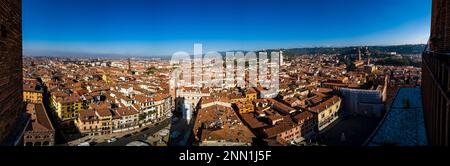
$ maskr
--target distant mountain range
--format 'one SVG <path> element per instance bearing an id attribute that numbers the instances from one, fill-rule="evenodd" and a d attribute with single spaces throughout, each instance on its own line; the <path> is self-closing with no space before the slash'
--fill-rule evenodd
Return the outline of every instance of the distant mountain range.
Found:
<path id="1" fill-rule="evenodd" d="M 421 54 L 424 50 L 426 46 L 425 44 L 412 44 L 410 45 L 402 45 L 380 46 L 359 46 L 337 47 L 323 47 L 301 48 L 294 48 L 284 49 L 284 55 L 287 57 L 302 55 L 331 54 L 338 54 L 342 55 L 349 54 L 354 54 L 359 47 L 362 53 L 368 49 L 371 54 L 375 56 L 378 55 L 388 54 L 394 52 L 397 54 L 408 55 L 417 54 Z M 277 51 L 281 49 L 268 49 L 267 52 Z"/>
<path id="2" fill-rule="evenodd" d="M 363 53 L 367 48 L 373 56 L 388 54 L 392 52 L 396 52 L 398 54 L 406 55 L 417 54 L 421 54 L 427 45 L 423 44 L 412 44 L 410 45 L 402 45 L 380 46 L 359 46 L 337 47 L 321 47 L 299 48 L 290 48 L 282 49 L 285 57 L 290 57 L 302 55 L 331 54 L 338 54 L 342 55 L 349 54 L 354 54 L 359 47 Z M 35 56 L 58 57 L 86 58 L 123 58 L 138 57 L 143 58 L 147 56 L 125 55 L 121 54 L 104 54 L 88 53 L 66 52 L 53 51 L 47 52 L 34 52 L 32 53 L 24 52 L 24 56 Z M 169 59 L 172 57 L 169 55 L 167 56 L 149 56 L 147 57 L 153 58 L 158 57 L 156 58 Z M 265 49 L 264 51 L 269 52 L 274 51 L 278 51 L 281 49 Z M 225 55 L 225 51 L 219 52 L 223 55 Z M 229 51 L 232 52 L 238 52 L 236 51 Z"/>

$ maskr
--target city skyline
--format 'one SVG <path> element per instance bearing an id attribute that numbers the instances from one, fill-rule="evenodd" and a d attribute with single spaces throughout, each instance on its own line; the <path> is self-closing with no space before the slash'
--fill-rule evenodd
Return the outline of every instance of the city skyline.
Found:
<path id="1" fill-rule="evenodd" d="M 0 38 L 2 65 L 0 84 L 0 145 L 29 146 L 293 146 L 407 146 L 448 145 L 449 137 L 448 113 L 450 109 L 450 70 L 449 66 L 450 36 L 450 0 L 432 0 L 431 14 L 422 14 L 414 8 L 420 6 L 426 11 L 426 1 L 412 5 L 400 0 L 390 3 L 382 1 L 377 6 L 368 1 L 325 2 L 261 1 L 221 1 L 217 2 L 195 1 L 191 3 L 154 1 L 146 2 L 137 0 L 130 2 L 115 0 L 53 2 L 49 0 L 34 4 L 28 1 L 24 7 L 21 0 L 0 0 Z M 422 43 L 419 36 L 429 36 L 426 44 L 416 44 L 413 38 Z M 171 59 L 163 57 L 174 52 L 178 52 Z M 242 51 L 246 54 L 227 52 L 224 58 L 224 51 Z M 300 42 L 303 37 L 308 39 L 308 45 Z M 33 15 L 28 5 L 32 5 L 33 11 L 41 14 Z M 419 32 L 425 26 L 428 35 Z M 414 23 L 429 21 L 420 26 Z M 309 28 L 302 26 L 311 21 Z M 423 15 L 430 16 L 422 20 Z"/>
<path id="2" fill-rule="evenodd" d="M 429 27 L 431 8 L 431 0 L 423 0 L 412 3 L 402 0 L 392 1 L 358 1 L 336 2 L 285 1 L 281 2 L 267 1 L 221 1 L 216 2 L 196 1 L 185 2 L 179 1 L 155 1 L 149 2 L 136 0 L 131 3 L 117 0 L 111 1 L 68 1 L 58 2 L 50 0 L 43 1 L 23 1 L 23 19 L 24 55 L 33 56 L 80 54 L 92 56 L 113 54 L 123 56 L 169 56 L 178 51 L 192 52 L 193 43 L 203 43 L 205 51 L 250 50 L 269 48 L 322 47 L 332 46 L 337 47 L 359 45 L 380 45 L 425 44 L 429 35 Z"/>

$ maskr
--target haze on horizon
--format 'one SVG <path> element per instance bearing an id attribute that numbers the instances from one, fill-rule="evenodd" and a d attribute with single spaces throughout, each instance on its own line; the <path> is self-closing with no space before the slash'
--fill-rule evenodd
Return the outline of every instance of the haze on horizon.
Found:
<path id="1" fill-rule="evenodd" d="M 65 1 L 57 0 L 23 0 L 23 31 L 24 55 L 38 56 L 53 55 L 75 55 L 79 54 L 90 55 L 161 56 L 169 56 L 178 51 L 193 52 L 193 43 L 202 43 L 204 51 L 249 50 L 255 50 L 267 48 L 285 48 L 329 46 L 381 45 L 420 44 L 426 43 L 429 35 L 431 11 L 431 0 L 296 0 L 219 0 L 215 1 L 199 0 L 184 1 L 180 0 L 69 0 Z"/>

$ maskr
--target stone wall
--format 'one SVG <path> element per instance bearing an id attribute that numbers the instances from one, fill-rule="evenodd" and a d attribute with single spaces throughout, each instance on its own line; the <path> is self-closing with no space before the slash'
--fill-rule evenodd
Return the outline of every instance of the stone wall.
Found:
<path id="1" fill-rule="evenodd" d="M 21 6 L 21 0 L 0 0 L 0 144 L 7 136 L 14 127 L 18 119 L 24 111 L 22 100 L 22 29 Z"/>

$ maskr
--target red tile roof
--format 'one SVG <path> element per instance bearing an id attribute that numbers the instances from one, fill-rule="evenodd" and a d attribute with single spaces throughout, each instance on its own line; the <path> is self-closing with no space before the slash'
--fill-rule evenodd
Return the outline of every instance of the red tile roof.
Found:
<path id="1" fill-rule="evenodd" d="M 320 113 L 322 111 L 323 111 L 329 107 L 342 100 L 341 99 L 341 98 L 337 96 L 334 96 L 322 102 L 318 105 L 308 108 L 308 110 L 313 112 Z"/>

